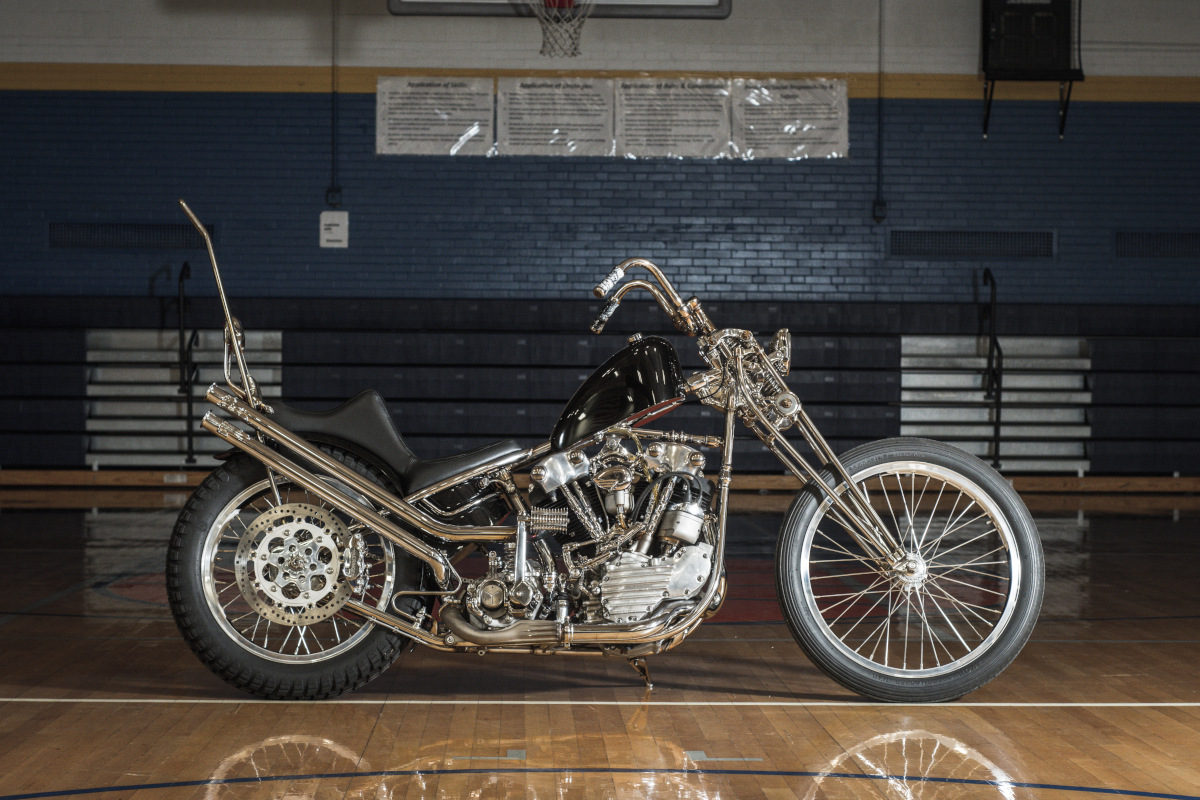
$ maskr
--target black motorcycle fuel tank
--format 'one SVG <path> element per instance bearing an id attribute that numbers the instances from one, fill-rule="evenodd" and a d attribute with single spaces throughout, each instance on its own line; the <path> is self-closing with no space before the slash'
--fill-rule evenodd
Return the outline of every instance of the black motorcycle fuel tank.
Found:
<path id="1" fill-rule="evenodd" d="M 567 404 L 554 427 L 550 442 L 555 451 L 560 451 L 597 432 L 623 421 L 633 424 L 646 421 L 669 410 L 684 400 L 684 381 L 677 353 L 668 341 L 660 337 L 647 337 L 635 340 L 612 356 L 585 380 Z"/>

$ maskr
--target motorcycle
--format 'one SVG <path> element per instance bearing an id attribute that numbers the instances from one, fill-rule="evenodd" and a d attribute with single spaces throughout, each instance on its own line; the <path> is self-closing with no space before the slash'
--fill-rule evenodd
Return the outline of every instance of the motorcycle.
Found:
<path id="1" fill-rule="evenodd" d="M 749 330 L 714 327 L 698 298 L 682 299 L 659 267 L 641 257 L 623 260 L 594 289 L 606 303 L 591 329 L 599 334 L 626 295 L 647 292 L 680 330 L 694 337 L 707 369 L 685 377 L 675 348 L 664 338 L 637 334 L 578 387 L 545 442 L 529 449 L 507 440 L 445 458 L 421 459 L 410 451 L 377 392 L 365 391 L 330 412 L 309 412 L 264 399 L 246 364 L 243 327 L 231 313 L 208 231 L 181 199 L 180 204 L 205 241 L 224 315 L 224 386 L 213 383 L 206 396 L 222 413 L 206 413 L 201 426 L 233 447 L 182 508 L 170 540 L 166 574 L 171 611 L 183 636 L 202 662 L 232 686 L 267 699 L 327 699 L 364 686 L 416 643 L 444 652 L 599 655 L 626 658 L 650 686 L 646 657 L 672 649 L 719 609 L 726 593 L 725 555 L 735 426 L 746 425 L 802 484 L 783 520 L 775 551 L 776 587 L 787 626 L 807 657 L 829 677 L 854 692 L 882 702 L 935 702 L 956 699 L 991 681 L 1018 655 L 1036 623 L 1044 588 L 1044 561 L 1036 526 L 1019 496 L 991 466 L 951 446 L 917 438 L 887 438 L 835 455 L 785 381 L 790 363 L 790 333 L 781 329 L 765 347 Z M 691 400 L 719 410 L 724 416 L 720 435 L 646 427 Z M 807 458 L 783 433 L 793 429 L 811 452 Z M 467 576 L 464 559 L 474 552 L 477 574 Z"/>

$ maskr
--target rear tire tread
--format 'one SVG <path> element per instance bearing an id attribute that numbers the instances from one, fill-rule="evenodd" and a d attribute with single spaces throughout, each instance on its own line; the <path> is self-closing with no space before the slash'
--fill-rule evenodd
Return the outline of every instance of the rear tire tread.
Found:
<path id="1" fill-rule="evenodd" d="M 409 639 L 377 626 L 357 648 L 320 664 L 277 664 L 258 658 L 231 642 L 209 617 L 198 578 L 191 581 L 192 572 L 198 570 L 198 552 L 217 514 L 241 491 L 266 477 L 264 467 L 239 453 L 208 475 L 192 494 L 179 515 L 169 543 L 166 573 L 169 605 L 177 625 L 189 647 L 206 667 L 231 686 L 263 698 L 274 700 L 319 700 L 332 698 L 360 688 L 387 670 L 410 643 Z M 327 452 L 364 477 L 386 486 L 381 474 L 351 454 L 336 449 Z"/>

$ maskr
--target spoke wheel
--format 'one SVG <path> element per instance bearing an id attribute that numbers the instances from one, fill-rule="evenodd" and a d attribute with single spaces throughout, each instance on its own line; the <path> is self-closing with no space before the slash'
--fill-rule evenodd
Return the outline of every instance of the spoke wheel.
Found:
<path id="1" fill-rule="evenodd" d="M 343 552 L 350 547 L 353 533 L 362 529 L 304 490 L 287 484 L 279 485 L 282 504 L 276 504 L 268 481 L 264 480 L 247 488 L 225 507 L 209 529 L 205 544 L 202 578 L 208 610 L 230 639 L 257 656 L 283 663 L 309 663 L 328 659 L 354 648 L 375 625 L 342 609 L 350 597 L 384 610 L 395 580 L 395 555 L 391 543 L 368 530 L 357 556 L 365 561 L 367 569 L 357 582 L 343 578 Z"/>
<path id="2" fill-rule="evenodd" d="M 280 481 L 278 499 L 261 464 L 237 454 L 207 477 L 182 510 L 168 547 L 167 584 L 172 613 L 184 637 L 201 661 L 226 682 L 252 694 L 273 699 L 323 699 L 355 689 L 387 670 L 410 641 L 353 613 L 345 605 L 352 598 L 383 611 L 396 590 L 419 589 L 424 578 L 421 563 L 295 484 Z M 329 454 L 368 479 L 387 487 L 382 475 L 349 452 L 330 449 Z M 406 611 L 418 613 L 421 603 L 406 597 Z"/>
<path id="3" fill-rule="evenodd" d="M 877 699 L 900 701 L 937 701 L 957 698 L 992 679 L 1012 660 L 1028 638 L 1041 603 L 1044 564 L 1035 528 L 1022 502 L 1001 477 L 980 461 L 949 446 L 920 440 L 888 440 L 853 450 L 841 459 L 856 486 L 871 503 L 901 549 L 894 563 L 881 563 L 860 547 L 848 520 L 813 486 L 801 493 L 790 510 L 780 536 L 777 583 L 785 615 L 795 637 L 816 665 L 848 688 Z M 845 493 L 844 483 L 833 491 Z"/>

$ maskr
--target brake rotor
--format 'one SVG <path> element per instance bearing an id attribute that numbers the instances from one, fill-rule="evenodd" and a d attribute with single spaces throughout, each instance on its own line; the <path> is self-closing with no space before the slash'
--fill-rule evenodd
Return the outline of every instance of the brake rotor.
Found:
<path id="1" fill-rule="evenodd" d="M 290 503 L 273 508 L 257 517 L 242 537 L 235 555 L 236 579 L 243 598 L 259 616 L 287 627 L 310 625 L 329 618 L 344 606 L 351 594 L 349 582 L 340 579 L 341 561 L 339 550 L 349 538 L 346 526 L 330 511 L 310 504 Z"/>

